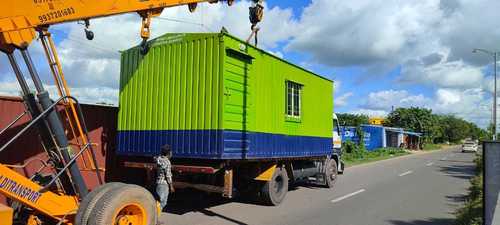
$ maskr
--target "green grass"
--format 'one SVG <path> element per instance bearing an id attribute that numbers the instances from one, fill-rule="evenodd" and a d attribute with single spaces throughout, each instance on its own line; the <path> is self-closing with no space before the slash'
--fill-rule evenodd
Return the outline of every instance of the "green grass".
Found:
<path id="1" fill-rule="evenodd" d="M 360 151 L 353 153 L 344 153 L 342 157 L 347 166 L 351 166 L 365 163 L 377 161 L 396 157 L 404 155 L 411 154 L 400 148 L 381 148 L 373 151 Z"/>
<path id="2" fill-rule="evenodd" d="M 476 159 L 476 176 L 470 180 L 471 185 L 469 188 L 469 192 L 464 203 L 462 207 L 455 212 L 456 216 L 456 225 L 479 225 L 483 224 L 482 218 L 483 204 L 482 200 L 483 198 L 483 190 L 482 175 L 482 160 L 480 155 Z"/>
<path id="3" fill-rule="evenodd" d="M 427 143 L 423 145 L 423 150 L 426 151 L 438 150 L 442 148 L 444 146 L 441 144 L 437 144 Z"/>

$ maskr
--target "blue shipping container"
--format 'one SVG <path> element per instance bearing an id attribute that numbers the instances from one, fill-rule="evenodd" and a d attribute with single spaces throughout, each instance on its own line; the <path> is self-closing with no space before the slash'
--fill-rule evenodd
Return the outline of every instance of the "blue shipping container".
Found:
<path id="1" fill-rule="evenodd" d="M 361 129 L 363 130 L 364 134 L 364 139 L 363 139 L 366 149 L 370 151 L 380 148 L 384 147 L 385 134 L 385 130 L 383 126 L 365 125 L 361 125 Z M 343 142 L 347 141 L 351 141 L 359 145 L 360 138 L 356 131 L 356 127 L 341 127 L 342 137 Z"/>

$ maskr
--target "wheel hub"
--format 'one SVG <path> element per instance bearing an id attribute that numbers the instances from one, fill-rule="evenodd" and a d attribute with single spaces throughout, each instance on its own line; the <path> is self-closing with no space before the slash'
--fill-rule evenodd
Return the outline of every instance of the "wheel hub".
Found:
<path id="1" fill-rule="evenodd" d="M 120 209 L 115 217 L 115 222 L 112 224 L 121 225 L 146 225 L 146 217 L 144 208 L 136 204 L 125 205 L 121 210 Z"/>

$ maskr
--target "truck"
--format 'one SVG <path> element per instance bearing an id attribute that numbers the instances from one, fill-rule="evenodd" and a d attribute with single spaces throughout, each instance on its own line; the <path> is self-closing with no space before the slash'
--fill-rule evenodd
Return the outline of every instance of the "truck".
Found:
<path id="1" fill-rule="evenodd" d="M 306 181 L 333 188 L 338 174 L 343 168 L 338 121 L 333 111 L 333 81 L 293 64 L 237 38 L 223 30 L 218 33 L 169 33 L 148 42 L 149 52 L 145 55 L 141 55 L 139 46 L 123 51 L 121 57 L 121 66 L 118 123 L 118 144 L 114 163 L 123 176 L 117 175 L 116 179 L 148 187 L 154 183 L 154 166 L 153 159 L 164 145 L 169 145 L 173 151 L 174 187 L 178 188 L 189 188 L 221 194 L 225 197 L 246 196 L 256 197 L 269 205 L 279 205 L 285 198 L 290 183 Z"/>
<path id="2" fill-rule="evenodd" d="M 194 11 L 200 2 L 216 3 L 220 0 L 164 0 L 160 1 L 126 0 L 107 1 L 87 0 L 64 0 L 62 1 L 4 1 L 0 3 L 0 52 L 6 55 L 21 89 L 22 98 L 25 104 L 25 111 L 8 123 L 7 127 L 1 127 L 0 135 L 16 132 L 7 142 L 0 145 L 0 153 L 9 154 L 5 151 L 22 136 L 27 136 L 28 132 L 36 129 L 38 133 L 34 134 L 43 146 L 43 157 L 35 159 L 42 164 L 35 174 L 28 176 L 17 171 L 32 165 L 35 160 L 29 160 L 20 165 L 6 164 L 3 157 L 0 161 L 0 194 L 8 198 L 12 203 L 7 206 L 0 203 L 0 225 L 21 224 L 69 224 L 84 225 L 88 224 L 101 225 L 117 224 L 140 225 L 152 225 L 158 223 L 159 206 L 152 194 L 140 186 L 118 182 L 104 182 L 101 173 L 103 168 L 99 168 L 83 115 L 77 99 L 71 96 L 49 27 L 66 22 L 81 22 L 86 38 L 91 41 L 95 35 L 90 29 L 90 19 L 129 13 L 137 13 L 142 19 L 140 30 L 141 43 L 139 47 L 143 55 L 149 51 L 148 41 L 150 36 L 152 18 L 160 16 L 164 8 L 186 6 L 190 12 Z M 52 100 L 41 79 L 28 47 L 35 39 L 39 40 L 43 48 L 58 96 L 57 100 Z M 263 16 L 262 0 L 253 0 L 248 15 L 250 20 L 252 33 L 257 40 L 257 25 Z M 99 183 L 90 188 L 82 175 L 81 162 L 87 160 Z M 15 146 L 16 150 L 13 154 L 22 157 L 29 157 L 25 145 Z M 13 53 L 20 52 L 27 70 L 21 69 Z M 23 124 L 22 128 L 16 130 L 15 125 L 29 117 L 29 123 Z M 25 74 L 29 74 L 36 90 L 28 85 Z M 231 6 L 235 0 L 226 0 Z M 77 140 L 71 144 L 70 139 Z"/>

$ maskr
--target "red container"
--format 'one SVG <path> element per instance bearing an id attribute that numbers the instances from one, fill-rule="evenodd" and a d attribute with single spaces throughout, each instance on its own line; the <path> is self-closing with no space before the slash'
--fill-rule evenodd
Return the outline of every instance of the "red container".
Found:
<path id="1" fill-rule="evenodd" d="M 113 159 L 105 157 L 113 155 L 107 153 L 115 150 L 115 139 L 117 124 L 118 107 L 100 105 L 82 104 L 81 106 L 89 133 L 90 141 L 94 143 L 93 147 L 101 174 L 105 177 L 107 173 L 106 168 L 106 163 Z M 23 168 L 15 169 L 20 173 L 27 177 L 33 175 L 42 165 L 40 160 L 46 160 L 47 157 L 42 147 L 38 132 L 34 126 L 14 142 L 4 151 L 0 153 L 0 163 L 12 165 L 21 165 L 28 164 Z M 25 107 L 21 98 L 17 97 L 12 97 L 0 96 L 0 130 L 6 127 L 19 115 L 25 111 Z M 90 162 L 90 158 L 86 157 L 83 159 L 79 159 L 78 163 L 85 181 L 92 190 L 98 183 L 97 177 Z M 26 115 L 0 136 L 0 146 L 6 143 L 26 125 L 30 122 L 31 117 Z M 0 203 L 5 203 L 6 197 L 0 194 Z M 76 143 L 76 139 L 70 136 L 70 143 Z M 79 148 L 74 144 L 73 148 L 76 152 Z M 62 106 L 58 109 L 63 116 Z"/>

